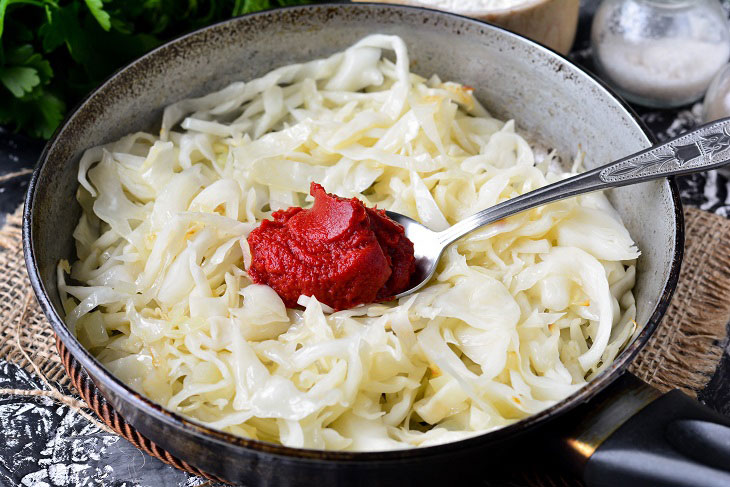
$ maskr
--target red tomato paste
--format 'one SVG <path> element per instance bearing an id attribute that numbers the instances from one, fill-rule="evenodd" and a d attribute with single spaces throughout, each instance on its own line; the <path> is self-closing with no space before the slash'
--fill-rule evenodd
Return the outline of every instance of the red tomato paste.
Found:
<path id="1" fill-rule="evenodd" d="M 247 238 L 253 260 L 248 271 L 254 282 L 268 285 L 276 291 L 288 307 L 295 307 L 300 295 L 314 296 L 321 302 L 337 310 L 347 309 L 360 304 L 386 300 L 408 288 L 415 264 L 413 243 L 405 237 L 403 227 L 387 217 L 383 210 L 368 208 L 355 198 L 347 199 L 326 193 L 321 185 L 311 182 L 310 193 L 315 199 L 311 209 L 294 207 L 274 212 L 271 220 L 264 220 Z"/>

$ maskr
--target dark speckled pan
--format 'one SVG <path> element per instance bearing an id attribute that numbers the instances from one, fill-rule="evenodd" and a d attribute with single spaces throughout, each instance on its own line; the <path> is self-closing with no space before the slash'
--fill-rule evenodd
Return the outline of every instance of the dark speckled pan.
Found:
<path id="1" fill-rule="evenodd" d="M 279 66 L 324 56 L 343 49 L 370 32 L 400 34 L 410 47 L 412 70 L 426 76 L 437 73 L 443 78 L 474 86 L 477 97 L 498 117 L 518 119 L 521 128 L 559 151 L 568 161 L 580 148 L 586 151 L 588 169 L 649 146 L 651 138 L 633 112 L 595 79 L 550 50 L 516 35 L 470 19 L 423 9 L 361 4 L 298 7 L 245 16 L 208 27 L 164 45 L 122 69 L 89 96 L 62 125 L 42 154 L 29 188 L 24 215 L 24 247 L 29 274 L 38 299 L 60 339 L 91 376 L 113 407 L 144 435 L 179 458 L 211 474 L 249 485 L 292 485 L 343 482 L 354 485 L 409 484 L 415 473 L 454 472 L 454 462 L 476 454 L 480 468 L 524 434 L 586 401 L 618 377 L 655 328 L 667 306 L 678 275 L 683 240 L 681 210 L 674 182 L 665 180 L 614 190 L 610 197 L 642 251 L 636 293 L 640 335 L 607 370 L 579 392 L 547 410 L 511 426 L 464 441 L 434 447 L 391 452 L 356 453 L 302 450 L 239 438 L 200 426 L 168 411 L 132 391 L 115 378 L 78 343 L 63 323 L 55 276 L 57 261 L 74 257 L 72 233 L 81 211 L 74 199 L 78 160 L 85 149 L 116 139 L 134 130 L 154 128 L 165 106 L 177 100 L 214 91 L 235 80 L 249 80 Z"/>

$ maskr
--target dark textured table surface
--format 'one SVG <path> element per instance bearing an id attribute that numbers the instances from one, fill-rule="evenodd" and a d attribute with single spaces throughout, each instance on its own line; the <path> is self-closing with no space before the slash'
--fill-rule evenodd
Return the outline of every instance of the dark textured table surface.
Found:
<path id="1" fill-rule="evenodd" d="M 10 487 L 19 485 L 36 487 L 65 486 L 108 486 L 121 487 L 196 486 L 207 482 L 202 479 L 183 473 L 139 451 L 124 439 L 98 430 L 75 412 L 46 398 L 8 397 L 0 397 L 0 486 Z M 683 178 L 679 181 L 683 202 L 730 218 L 729 173 L 712 173 Z M 695 126 L 700 122 L 701 103 L 675 110 L 650 110 L 634 107 L 659 140 L 667 139 Z M 43 146 L 41 142 L 9 133 L 0 127 L 0 175 L 6 174 L 33 167 Z M 725 355 L 712 380 L 700 396 L 700 400 L 721 412 L 730 415 L 730 356 L 725 343 Z M 599 0 L 583 0 L 581 7 L 581 18 L 578 36 L 571 58 L 588 69 L 592 67 L 588 40 L 591 18 Z M 0 184 L 0 221 L 17 207 L 22 200 L 29 178 L 26 174 Z M 0 360 L 0 388 L 40 388 L 39 379 L 8 362 Z M 730 10 L 730 0 L 723 0 L 724 6 Z"/>

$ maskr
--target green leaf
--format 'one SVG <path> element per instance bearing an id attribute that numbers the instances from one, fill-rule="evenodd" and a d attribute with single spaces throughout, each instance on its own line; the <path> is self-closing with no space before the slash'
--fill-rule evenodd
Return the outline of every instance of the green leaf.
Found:
<path id="1" fill-rule="evenodd" d="M 105 31 L 109 31 L 111 26 L 110 16 L 104 9 L 103 5 L 102 0 L 84 0 L 89 10 L 96 19 L 99 24 Z"/>
<path id="2" fill-rule="evenodd" d="M 48 93 L 44 93 L 36 102 L 40 117 L 37 118 L 33 128 L 34 135 L 44 139 L 50 138 L 60 122 L 62 121 L 65 109 L 65 104 L 59 98 L 52 94 Z"/>
<path id="3" fill-rule="evenodd" d="M 42 25 L 39 30 L 39 34 L 42 40 L 43 49 L 47 54 L 65 43 L 69 32 L 78 27 L 78 23 L 75 19 L 76 15 L 77 7 L 74 3 L 76 8 L 72 10 L 70 7 L 60 8 L 55 8 L 47 7 L 47 22 Z"/>
<path id="4" fill-rule="evenodd" d="M 50 64 L 48 60 L 42 58 L 40 54 L 35 53 L 23 63 L 26 66 L 34 68 L 37 72 L 41 80 L 41 83 L 45 83 L 49 81 L 53 76 L 53 71 Z"/>
<path id="5" fill-rule="evenodd" d="M 236 0 L 234 6 L 232 15 L 236 16 L 244 14 L 258 11 L 268 9 L 272 7 L 270 0 Z"/>
<path id="6" fill-rule="evenodd" d="M 37 6 L 41 8 L 44 4 L 42 0 L 0 0 L 0 37 L 2 37 L 3 30 L 4 24 L 4 20 L 8 7 L 12 4 L 25 4 Z"/>
<path id="7" fill-rule="evenodd" d="M 52 36 L 47 47 L 44 39 L 44 48 L 50 47 L 55 48 L 59 39 L 61 43 L 65 44 L 74 62 L 86 68 L 94 68 L 97 62 L 111 62 L 96 55 L 96 51 L 105 47 L 104 39 L 99 39 L 96 33 L 105 34 L 95 19 L 89 18 L 89 23 L 82 26 L 80 20 L 79 3 L 71 3 L 63 7 L 56 9 L 52 12 L 52 21 L 51 25 L 55 25 L 53 33 L 47 33 Z"/>
<path id="8" fill-rule="evenodd" d="M 244 6 L 243 5 L 245 0 L 235 0 L 231 15 L 235 17 L 236 16 L 242 15 Z"/>
<path id="9" fill-rule="evenodd" d="M 173 37 L 228 17 L 283 5 L 311 3 L 311 0 L 19 0 L 0 0 L 0 36 L 0 63 L 0 123 L 39 137 L 49 137 L 64 115 L 66 105 L 75 102 L 117 68 Z"/>
<path id="10" fill-rule="evenodd" d="M 37 86 L 46 84 L 53 78 L 53 71 L 49 62 L 38 53 L 34 52 L 30 43 L 18 46 L 9 47 L 5 53 L 3 61 L 0 66 L 3 72 L 1 82 L 17 97 L 21 97 L 32 91 Z"/>
<path id="11" fill-rule="evenodd" d="M 23 44 L 25 45 L 15 46 L 6 51 L 4 64 L 8 67 L 12 66 L 21 67 L 26 67 L 35 69 L 41 83 L 45 83 L 51 79 L 53 75 L 53 71 L 48 61 L 42 58 L 41 54 L 33 52 L 33 47 L 29 44 Z"/>
<path id="12" fill-rule="evenodd" d="M 111 25 L 114 30 L 123 34 L 127 34 L 131 35 L 134 31 L 134 24 L 130 22 L 125 21 L 118 18 L 112 17 L 111 20 Z"/>
<path id="13" fill-rule="evenodd" d="M 24 44 L 22 45 L 13 47 L 7 50 L 6 55 L 6 63 L 15 65 L 24 64 L 33 54 L 33 49 L 32 45 L 28 44 Z"/>
<path id="14" fill-rule="evenodd" d="M 0 124 L 8 125 L 31 136 L 44 139 L 49 139 L 63 118 L 65 111 L 65 104 L 54 94 L 44 91 L 39 87 L 30 98 L 10 98 L 7 103 L 0 104 Z"/>
<path id="15" fill-rule="evenodd" d="M 4 20 L 7 9 L 7 8 L 11 2 L 11 0 L 0 0 L 0 36 L 1 38 L 3 32 Z"/>
<path id="16" fill-rule="evenodd" d="M 146 0 L 143 5 L 144 9 L 151 10 L 158 9 L 162 7 L 162 0 Z"/>
<path id="17" fill-rule="evenodd" d="M 36 70 L 30 67 L 14 66 L 0 68 L 0 81 L 15 97 L 19 98 L 26 94 L 31 92 L 34 88 L 40 84 L 40 79 Z"/>

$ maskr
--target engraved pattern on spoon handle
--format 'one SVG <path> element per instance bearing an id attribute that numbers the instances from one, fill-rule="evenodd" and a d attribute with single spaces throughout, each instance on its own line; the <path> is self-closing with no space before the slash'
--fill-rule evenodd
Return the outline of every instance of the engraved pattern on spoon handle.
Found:
<path id="1" fill-rule="evenodd" d="M 632 182 L 644 179 L 650 179 L 716 168 L 726 163 L 730 157 L 730 119 L 725 119 L 706 125 L 646 151 L 605 166 L 600 172 L 600 177 L 604 182 L 614 183 L 627 181 Z"/>
<path id="2" fill-rule="evenodd" d="M 483 226 L 512 215 L 544 204 L 589 192 L 641 182 L 665 177 L 709 170 L 722 166 L 730 162 L 730 117 L 703 126 L 671 140 L 622 159 L 507 200 L 468 217 L 438 234 L 439 242 L 444 246 Z"/>

